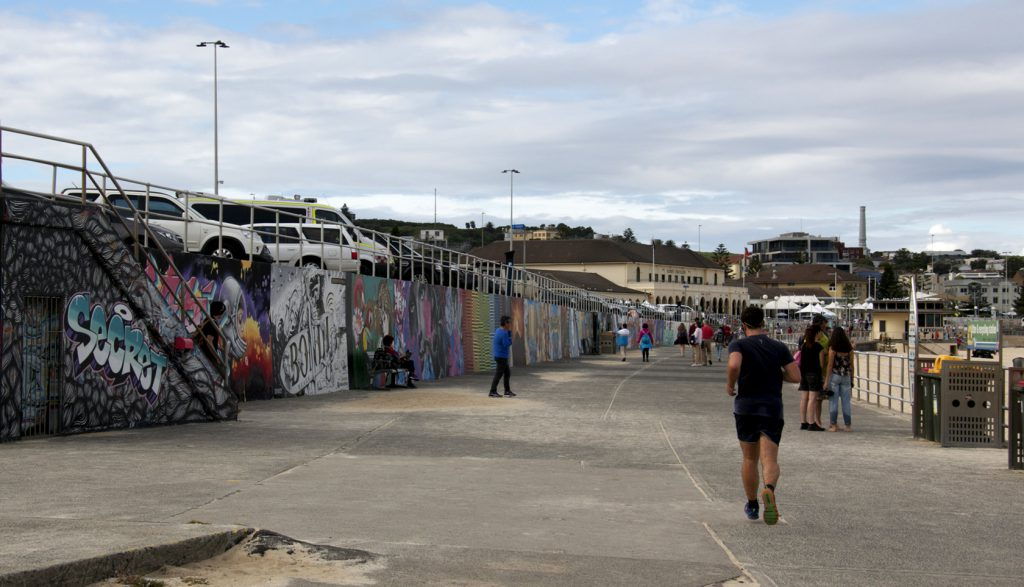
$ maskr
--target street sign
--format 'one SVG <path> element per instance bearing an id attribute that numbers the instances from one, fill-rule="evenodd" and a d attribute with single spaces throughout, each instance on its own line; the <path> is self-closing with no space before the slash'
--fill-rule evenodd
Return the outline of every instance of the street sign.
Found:
<path id="1" fill-rule="evenodd" d="M 512 229 L 515 230 L 525 230 L 526 227 L 525 224 L 512 224 Z"/>

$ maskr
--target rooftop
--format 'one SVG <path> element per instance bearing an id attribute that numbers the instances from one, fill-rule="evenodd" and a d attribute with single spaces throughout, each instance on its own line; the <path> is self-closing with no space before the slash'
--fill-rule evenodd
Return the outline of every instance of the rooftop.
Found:
<path id="1" fill-rule="evenodd" d="M 527 265 L 602 263 L 639 263 L 650 264 L 652 260 L 652 246 L 636 243 L 625 243 L 620 241 L 600 239 L 565 239 L 567 240 L 514 242 L 515 258 L 518 263 L 522 261 L 524 245 L 526 249 Z M 705 257 L 691 250 L 662 245 L 654 245 L 653 258 L 655 264 L 699 268 L 721 269 L 718 265 Z M 508 241 L 496 241 L 484 246 L 472 249 L 469 253 L 488 260 L 503 262 L 509 247 Z"/>
<path id="2" fill-rule="evenodd" d="M 747 276 L 747 282 L 763 285 L 771 285 L 783 283 L 798 283 L 831 282 L 836 280 L 842 283 L 859 282 L 864 283 L 867 279 L 842 270 L 838 270 L 830 265 L 816 264 L 792 264 L 765 268 L 755 274 Z"/>
<path id="3" fill-rule="evenodd" d="M 598 274 L 588 272 L 566 271 L 536 270 L 537 273 L 576 287 L 589 291 L 599 293 L 620 293 L 638 295 L 646 295 L 645 292 L 617 285 Z"/>

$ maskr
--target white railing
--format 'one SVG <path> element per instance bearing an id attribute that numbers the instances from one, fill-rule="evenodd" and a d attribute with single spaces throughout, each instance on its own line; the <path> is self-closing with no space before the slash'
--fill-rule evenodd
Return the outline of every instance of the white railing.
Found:
<path id="1" fill-rule="evenodd" d="M 911 414 L 913 401 L 910 379 L 911 375 L 907 356 L 889 353 L 854 351 L 853 398 L 901 413 Z"/>

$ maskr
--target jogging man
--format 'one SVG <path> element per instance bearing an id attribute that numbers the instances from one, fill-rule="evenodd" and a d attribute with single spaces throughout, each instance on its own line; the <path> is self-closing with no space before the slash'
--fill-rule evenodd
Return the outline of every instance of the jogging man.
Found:
<path id="1" fill-rule="evenodd" d="M 775 490 L 779 478 L 778 449 L 784 424 L 782 394 L 782 381 L 797 383 L 801 380 L 799 368 L 785 344 L 769 337 L 764 331 L 764 317 L 762 309 L 753 306 L 745 308 L 741 315 L 742 327 L 746 337 L 729 344 L 726 391 L 729 396 L 735 396 L 734 411 L 737 434 L 743 455 L 742 480 L 747 500 L 744 510 L 749 520 L 757 520 L 759 516 L 757 491 L 760 484 L 758 466 L 759 460 L 763 468 L 764 487 L 761 496 L 764 507 L 763 521 L 770 526 L 778 522 L 779 515 L 775 497 Z M 738 393 L 736 389 L 737 380 L 739 384 Z"/>
<path id="2" fill-rule="evenodd" d="M 496 390 L 499 380 L 503 379 L 505 397 L 516 397 L 510 389 L 509 379 L 511 374 L 510 367 L 510 348 L 512 343 L 511 334 L 511 318 L 503 315 L 500 319 L 500 327 L 494 332 L 492 343 L 492 355 L 496 364 L 495 373 L 490 388 L 489 397 L 501 397 Z"/>

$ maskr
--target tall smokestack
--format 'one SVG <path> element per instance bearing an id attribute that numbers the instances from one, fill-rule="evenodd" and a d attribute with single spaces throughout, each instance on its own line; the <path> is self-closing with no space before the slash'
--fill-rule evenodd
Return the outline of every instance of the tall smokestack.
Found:
<path id="1" fill-rule="evenodd" d="M 859 240 L 858 246 L 866 253 L 867 252 L 866 231 L 866 206 L 860 206 Z"/>

